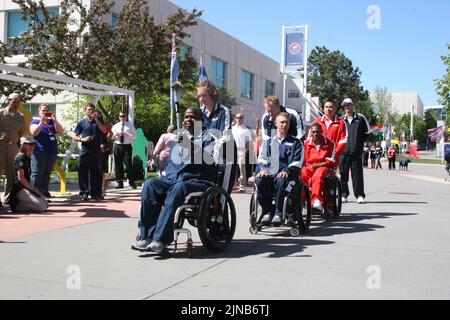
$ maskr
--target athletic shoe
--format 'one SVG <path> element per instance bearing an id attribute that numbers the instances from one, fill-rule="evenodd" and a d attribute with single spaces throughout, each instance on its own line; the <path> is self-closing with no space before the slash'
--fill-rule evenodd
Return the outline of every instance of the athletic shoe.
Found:
<path id="1" fill-rule="evenodd" d="M 270 224 L 270 223 L 272 219 L 272 215 L 270 214 L 265 214 L 262 219 L 261 222 L 263 224 Z"/>
<path id="2" fill-rule="evenodd" d="M 342 197 L 342 203 L 347 203 L 348 202 L 347 197 Z"/>
<path id="3" fill-rule="evenodd" d="M 131 245 L 132 250 L 141 251 L 147 251 L 150 249 L 151 241 L 149 240 L 139 240 Z"/>
<path id="4" fill-rule="evenodd" d="M 316 199 L 314 202 L 313 208 L 318 211 L 323 211 L 323 207 L 320 201 L 321 200 Z"/>
<path id="5" fill-rule="evenodd" d="M 366 203 L 364 197 L 360 196 L 362 197 L 358 197 L 357 202 L 359 204 L 365 204 Z"/>
<path id="6" fill-rule="evenodd" d="M 150 244 L 149 248 L 154 252 L 159 254 L 168 246 L 165 246 L 163 242 L 157 241 L 152 241 Z"/>

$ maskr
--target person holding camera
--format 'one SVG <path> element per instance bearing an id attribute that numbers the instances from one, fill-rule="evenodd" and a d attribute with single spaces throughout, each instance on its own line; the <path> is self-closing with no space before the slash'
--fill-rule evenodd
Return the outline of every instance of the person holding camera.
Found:
<path id="1" fill-rule="evenodd" d="M 90 194 L 92 199 L 98 201 L 103 200 L 100 175 L 102 174 L 100 170 L 101 166 L 101 153 L 100 146 L 102 142 L 102 135 L 107 133 L 107 127 L 100 118 L 93 104 L 90 103 L 85 106 L 85 113 L 86 117 L 78 123 L 74 131 L 75 135 L 73 138 L 74 141 L 81 142 L 81 149 L 78 161 L 78 174 L 80 193 L 83 201 L 88 201 Z"/>
<path id="2" fill-rule="evenodd" d="M 63 129 L 57 120 L 55 113 L 49 112 L 49 104 L 41 104 L 39 107 L 39 117 L 33 119 L 30 124 L 30 131 L 37 143 L 31 158 L 31 167 L 32 171 L 31 178 L 31 185 L 42 193 L 43 193 L 46 198 L 50 198 L 49 188 L 50 176 L 57 159 L 57 140 L 56 136 L 62 133 Z"/>

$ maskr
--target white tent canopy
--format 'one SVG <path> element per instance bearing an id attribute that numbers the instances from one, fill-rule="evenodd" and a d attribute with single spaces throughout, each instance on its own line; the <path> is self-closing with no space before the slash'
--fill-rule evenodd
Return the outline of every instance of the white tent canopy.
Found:
<path id="1" fill-rule="evenodd" d="M 96 83 L 55 74 L 38 71 L 4 64 L 0 64 L 0 71 L 1 69 L 0 78 L 9 81 L 24 83 L 44 87 L 82 94 L 91 95 L 94 100 L 96 104 L 101 96 L 128 96 L 129 116 L 129 121 L 134 123 L 134 102 L 135 96 L 133 91 L 112 86 Z M 9 73 L 14 73 L 15 75 L 7 74 Z"/>
<path id="2" fill-rule="evenodd" d="M 0 79 L 27 84 L 66 91 L 82 94 L 91 95 L 93 98 L 93 103 L 96 105 L 101 96 L 128 96 L 128 105 L 129 121 L 134 123 L 134 104 L 135 96 L 134 91 L 129 90 L 107 85 L 82 80 L 60 75 L 38 71 L 4 64 L 0 64 Z M 61 167 L 65 170 L 69 160 L 76 147 L 77 143 L 73 142 L 69 150 L 67 150 L 66 155 Z M 8 73 L 13 73 L 13 75 Z"/>

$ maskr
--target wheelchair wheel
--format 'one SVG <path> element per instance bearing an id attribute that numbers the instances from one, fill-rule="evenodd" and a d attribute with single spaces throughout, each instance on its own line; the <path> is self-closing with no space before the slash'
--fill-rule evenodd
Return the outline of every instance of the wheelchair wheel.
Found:
<path id="1" fill-rule="evenodd" d="M 249 230 L 251 234 L 256 235 L 260 230 L 261 232 L 261 227 L 258 223 L 259 209 L 256 197 L 256 192 L 254 192 L 251 197 L 250 204 L 250 219 L 249 217 L 250 226 Z"/>
<path id="2" fill-rule="evenodd" d="M 312 215 L 311 202 L 311 198 L 310 191 L 307 185 L 303 183 L 302 182 L 299 189 L 300 209 L 300 210 L 297 221 L 300 229 L 303 233 L 308 231 L 310 226 Z"/>
<path id="3" fill-rule="evenodd" d="M 222 252 L 229 244 L 232 240 L 235 232 L 236 222 L 236 213 L 234 204 L 228 193 L 223 189 L 219 187 L 213 187 L 207 190 L 200 205 L 198 223 L 198 230 L 200 238 L 203 244 L 210 252 L 215 253 Z"/>
<path id="4" fill-rule="evenodd" d="M 334 217 L 339 217 L 341 212 L 342 206 L 342 186 L 340 180 L 335 176 L 327 177 L 328 181 L 326 183 L 326 196 L 324 210 L 325 219 L 328 220 Z"/>

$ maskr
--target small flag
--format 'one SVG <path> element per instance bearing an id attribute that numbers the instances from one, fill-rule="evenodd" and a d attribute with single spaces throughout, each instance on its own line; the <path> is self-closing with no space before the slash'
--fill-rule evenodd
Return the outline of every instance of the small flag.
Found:
<path id="1" fill-rule="evenodd" d="M 179 65 L 178 60 L 177 49 L 175 39 L 175 34 L 173 34 L 172 41 L 171 59 L 170 86 L 170 101 L 171 115 L 170 124 L 173 125 L 173 119 L 176 101 L 175 100 L 175 96 L 174 87 L 178 86 L 180 85 L 179 78 Z"/>
<path id="2" fill-rule="evenodd" d="M 203 65 L 203 58 L 201 55 L 200 61 L 199 74 L 199 78 L 198 82 L 200 83 L 204 82 L 208 80 L 208 76 L 207 75 L 206 69 Z"/>

